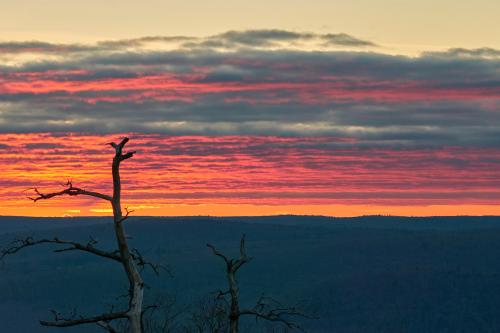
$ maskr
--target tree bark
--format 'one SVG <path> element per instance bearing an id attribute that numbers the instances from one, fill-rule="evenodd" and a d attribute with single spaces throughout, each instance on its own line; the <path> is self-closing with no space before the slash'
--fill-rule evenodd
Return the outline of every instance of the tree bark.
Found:
<path id="1" fill-rule="evenodd" d="M 239 329 L 239 317 L 240 315 L 238 297 L 238 292 L 239 292 L 234 269 L 229 269 L 229 266 L 227 274 L 230 291 L 231 299 L 231 304 L 229 317 L 230 325 L 230 333 L 238 333 Z"/>
<path id="2" fill-rule="evenodd" d="M 121 193 L 120 164 L 123 160 L 132 157 L 133 153 L 122 154 L 122 150 L 128 139 L 124 138 L 118 145 L 114 145 L 116 152 L 112 165 L 113 189 L 112 205 L 114 218 L 114 227 L 118 246 L 123 267 L 127 276 L 129 283 L 129 291 L 130 295 L 129 302 L 129 308 L 127 314 L 129 321 L 129 333 L 142 333 L 142 307 L 144 290 L 144 284 L 141 276 L 136 266 L 127 242 L 126 235 L 122 223 L 127 218 L 128 214 L 124 217 L 122 213 L 121 204 Z"/>

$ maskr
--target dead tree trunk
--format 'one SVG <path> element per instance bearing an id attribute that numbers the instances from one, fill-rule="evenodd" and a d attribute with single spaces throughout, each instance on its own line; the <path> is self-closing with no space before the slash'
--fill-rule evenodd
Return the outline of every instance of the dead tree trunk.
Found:
<path id="1" fill-rule="evenodd" d="M 256 318 L 279 323 L 290 329 L 294 329 L 303 330 L 300 325 L 290 320 L 290 317 L 308 317 L 294 307 L 287 307 L 282 305 L 274 299 L 261 296 L 254 308 L 244 309 L 240 309 L 239 300 L 239 291 L 236 274 L 240 267 L 253 259 L 247 256 L 245 246 L 245 234 L 240 239 L 240 257 L 237 259 L 231 259 L 224 255 L 211 244 L 207 244 L 214 254 L 224 260 L 226 264 L 226 272 L 229 289 L 226 292 L 220 291 L 218 297 L 224 298 L 228 293 L 230 296 L 230 304 L 229 321 L 230 333 L 239 333 L 239 321 L 241 316 L 249 315 Z"/>
<path id="2" fill-rule="evenodd" d="M 24 248 L 35 245 L 48 243 L 66 246 L 65 248 L 54 250 L 60 252 L 79 250 L 113 260 L 122 264 L 129 283 L 129 302 L 127 311 L 106 313 L 92 317 L 73 316 L 64 319 L 59 313 L 53 311 L 55 321 L 40 321 L 42 326 L 67 327 L 92 323 L 96 324 L 110 332 L 118 332 L 111 326 L 110 322 L 117 319 L 127 319 L 129 333 L 142 333 L 142 324 L 144 284 L 138 266 L 142 267 L 149 266 L 157 273 L 157 267 L 144 259 L 136 249 L 130 250 L 122 223 L 129 217 L 130 211 L 126 209 L 127 214 L 123 215 L 121 205 L 121 192 L 120 163 L 134 156 L 135 151 L 123 153 L 123 149 L 129 139 L 125 138 L 119 143 L 109 143 L 115 150 L 115 155 L 112 163 L 113 195 L 111 196 L 74 187 L 71 181 L 66 182 L 67 188 L 61 191 L 47 194 L 42 193 L 35 188 L 36 197 L 30 199 L 35 202 L 59 196 L 67 195 L 72 196 L 83 195 L 95 197 L 110 202 L 113 212 L 114 229 L 118 247 L 118 251 L 104 251 L 95 247 L 96 242 L 93 238 L 86 244 L 63 240 L 57 238 L 36 240 L 30 237 L 14 241 L 10 247 L 3 250 L 0 256 L 0 260 L 7 255 L 15 253 Z"/>
<path id="3" fill-rule="evenodd" d="M 230 290 L 231 298 L 231 303 L 229 316 L 230 324 L 230 333 L 237 333 L 239 330 L 239 307 L 238 294 L 239 292 L 234 270 L 229 270 L 227 274 L 228 282 Z"/>
<path id="4" fill-rule="evenodd" d="M 115 233 L 123 266 L 129 282 L 129 308 L 127 314 L 129 320 L 131 333 L 142 333 L 142 327 L 141 322 L 142 314 L 143 292 L 144 284 L 142 278 L 136 266 L 127 242 L 126 237 L 122 223 L 128 216 L 128 210 L 127 215 L 123 216 L 121 206 L 121 182 L 119 169 L 121 162 L 133 156 L 134 152 L 123 154 L 122 150 L 129 138 L 124 138 L 118 145 L 113 143 L 111 144 L 115 149 L 115 155 L 112 166 L 113 186 L 113 195 L 111 203 L 113 209 Z"/>
<path id="5" fill-rule="evenodd" d="M 237 259 L 230 259 L 219 251 L 211 244 L 206 245 L 213 250 L 214 255 L 221 257 L 226 262 L 226 272 L 229 290 L 225 292 L 221 292 L 219 296 L 230 295 L 230 302 L 229 323 L 230 333 L 239 333 L 239 319 L 240 315 L 239 302 L 239 293 L 238 284 L 236 278 L 236 273 L 243 264 L 248 263 L 252 259 L 246 255 L 245 244 L 245 236 L 243 235 L 240 242 L 240 257 Z"/>

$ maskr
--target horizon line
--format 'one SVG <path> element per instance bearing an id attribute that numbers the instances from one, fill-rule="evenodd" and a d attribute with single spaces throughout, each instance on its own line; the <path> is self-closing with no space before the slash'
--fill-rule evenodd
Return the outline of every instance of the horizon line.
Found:
<path id="1" fill-rule="evenodd" d="M 157 215 L 141 215 L 131 216 L 128 218 L 218 218 L 222 219 L 239 218 L 257 218 L 280 217 L 310 217 L 319 218 L 317 217 L 336 219 L 348 219 L 370 217 L 385 217 L 408 218 L 442 218 L 465 217 L 500 217 L 500 215 L 427 215 L 423 216 L 415 215 L 406 215 L 372 214 L 367 215 L 345 216 L 322 215 L 308 214 L 276 214 L 272 215 L 236 215 L 232 216 L 214 215 L 163 215 L 165 216 Z M 17 215 L 0 215 L 0 218 L 51 218 L 62 219 L 85 218 L 112 218 L 112 215 L 89 215 L 67 216 L 39 216 Z"/>

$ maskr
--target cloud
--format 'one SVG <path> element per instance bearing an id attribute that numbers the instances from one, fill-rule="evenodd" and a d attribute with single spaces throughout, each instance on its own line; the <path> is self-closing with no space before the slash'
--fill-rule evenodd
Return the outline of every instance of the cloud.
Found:
<path id="1" fill-rule="evenodd" d="M 327 44 L 339 45 L 348 46 L 363 46 L 361 47 L 370 46 L 376 46 L 376 44 L 372 42 L 365 40 L 359 39 L 341 32 L 340 34 L 326 34 L 321 36 L 321 38 L 325 40 Z"/>
<path id="2" fill-rule="evenodd" d="M 266 49 L 279 47 L 284 48 L 303 48 L 320 47 L 324 48 L 335 47 L 347 47 L 351 48 L 368 47 L 378 47 L 375 43 L 363 40 L 357 38 L 343 33 L 339 34 L 322 34 L 306 32 L 302 32 L 274 29 L 263 29 L 259 30 L 229 31 L 224 33 L 203 38 L 194 39 L 182 44 L 183 48 L 196 49 L 204 48 L 233 50 L 237 48 Z"/>
<path id="3" fill-rule="evenodd" d="M 0 42 L 0 53 L 5 54 L 14 53 L 12 54 L 27 53 L 71 53 L 87 51 L 96 51 L 100 48 L 93 46 L 89 45 L 75 44 L 56 44 L 47 42 L 37 41 L 9 41 L 7 42 Z"/>
<path id="4" fill-rule="evenodd" d="M 0 195 L 1 206 L 14 207 L 25 205 L 33 185 L 46 191 L 59 190 L 69 177 L 75 185 L 104 193 L 109 191 L 109 162 L 113 153 L 107 142 L 115 141 L 125 134 L 131 137 L 130 148 L 138 151 L 128 163 L 123 179 L 127 206 L 146 209 L 179 204 L 256 204 L 279 205 L 350 204 L 377 205 L 487 204 L 494 205 L 500 198 L 500 150 L 498 146 L 486 148 L 474 147 L 377 147 L 362 145 L 348 138 L 325 136 L 318 137 L 236 136 L 175 136 L 159 134 L 123 133 L 110 135 L 73 133 L 32 133 L 28 134 L 0 134 L 0 142 L 10 142 L 11 146 L 6 153 L 0 155 L 0 164 L 8 179 L 2 180 Z M 78 208 L 83 212 L 108 213 L 100 203 L 90 198 L 78 198 L 73 200 L 51 201 L 43 204 L 66 209 Z M 41 142 L 47 143 L 46 148 L 35 149 L 29 148 Z M 50 148 L 57 145 L 65 147 L 61 149 Z"/>
<path id="5" fill-rule="evenodd" d="M 30 150 L 42 150 L 64 148 L 65 146 L 60 143 L 50 143 L 38 142 L 36 143 L 27 143 L 22 147 Z"/>
<path id="6" fill-rule="evenodd" d="M 500 50 L 495 49 L 491 48 L 478 48 L 474 49 L 456 48 L 452 48 L 448 50 L 443 52 L 428 52 L 425 54 L 429 56 L 440 57 L 458 57 L 487 58 L 500 58 Z"/>
<path id="7" fill-rule="evenodd" d="M 236 31 L 230 31 L 210 38 L 217 40 L 217 39 L 225 41 L 231 44 L 238 44 L 248 46 L 267 46 L 272 45 L 276 42 L 287 41 L 308 40 L 316 37 L 316 34 L 308 33 L 301 33 L 290 31 L 273 29 L 275 30 L 258 30 Z"/>
<path id="8" fill-rule="evenodd" d="M 185 42 L 193 40 L 197 40 L 199 38 L 187 36 L 146 36 L 144 37 L 128 39 L 112 40 L 100 41 L 96 45 L 104 48 L 117 48 L 115 49 L 134 47 L 140 47 L 146 44 L 151 43 L 166 43 Z"/>
<path id="9" fill-rule="evenodd" d="M 200 135 L 242 135 L 329 136 L 349 138 L 361 145 L 395 145 L 399 146 L 458 145 L 495 146 L 500 132 L 500 78 L 499 74 L 500 60 L 491 57 L 492 51 L 465 50 L 440 53 L 425 53 L 418 57 L 395 56 L 379 53 L 348 50 L 291 49 L 281 44 L 330 39 L 340 43 L 364 43 L 344 34 L 324 35 L 275 30 L 228 31 L 230 32 L 205 38 L 171 37 L 148 37 L 111 42 L 102 42 L 96 52 L 90 45 L 85 51 L 69 54 L 62 50 L 59 57 L 41 55 L 34 60 L 0 66 L 0 132 L 83 132 L 106 133 L 131 132 Z M 231 51 L 208 48 L 185 48 L 186 43 L 203 43 L 207 42 L 240 45 Z M 171 50 L 133 49 L 145 43 L 165 43 L 178 42 L 177 47 Z M 462 56 L 465 52 L 475 56 Z"/>
<path id="10" fill-rule="evenodd" d="M 204 37 L 184 36 L 148 36 L 136 38 L 99 41 L 93 44 L 61 43 L 53 43 L 41 41 L 6 41 L 0 42 L 0 51 L 3 55 L 28 53 L 41 54 L 60 54 L 58 55 L 93 52 L 119 52 L 127 50 L 151 50 L 192 48 L 206 48 L 232 50 L 236 47 L 253 48 L 260 49 L 264 48 L 283 47 L 303 47 L 320 46 L 325 47 L 332 46 L 363 47 L 376 47 L 375 43 L 359 39 L 344 33 L 336 34 L 322 34 L 306 32 L 299 32 L 276 29 L 261 29 L 257 30 L 233 30 L 218 34 Z"/>

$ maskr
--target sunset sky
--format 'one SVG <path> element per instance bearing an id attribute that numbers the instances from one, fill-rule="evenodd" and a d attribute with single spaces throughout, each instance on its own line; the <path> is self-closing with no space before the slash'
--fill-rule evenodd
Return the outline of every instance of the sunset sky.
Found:
<path id="1" fill-rule="evenodd" d="M 106 143 L 130 136 L 128 147 L 138 153 L 123 164 L 124 205 L 134 209 L 136 215 L 257 215 L 294 214 L 348 216 L 379 214 L 406 215 L 500 215 L 500 1 L 319 1 L 96 1 L 19 1 L 3 4 L 0 13 L 0 215 L 59 216 L 110 215 L 109 206 L 92 198 L 60 198 L 34 203 L 27 199 L 35 186 L 46 192 L 60 190 L 67 179 L 85 189 L 111 193 L 110 162 L 114 152 Z"/>

